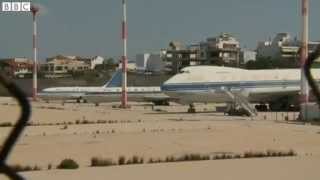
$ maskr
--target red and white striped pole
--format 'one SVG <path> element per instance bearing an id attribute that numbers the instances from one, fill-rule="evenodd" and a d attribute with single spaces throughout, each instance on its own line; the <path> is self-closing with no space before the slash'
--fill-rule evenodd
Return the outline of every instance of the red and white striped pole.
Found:
<path id="1" fill-rule="evenodd" d="M 305 104 L 309 102 L 309 88 L 307 80 L 304 71 L 304 66 L 307 60 L 308 56 L 309 30 L 309 0 L 302 0 L 302 23 L 301 42 L 300 62 L 301 64 L 301 97 L 300 101 L 301 105 Z M 306 108 L 301 108 L 301 115 L 303 115 L 305 121 L 306 119 L 307 121 L 307 106 L 304 107 Z"/>
<path id="2" fill-rule="evenodd" d="M 122 91 L 121 104 L 122 108 L 126 108 L 128 107 L 128 103 L 127 98 L 128 100 L 127 91 L 127 60 L 128 62 L 127 55 L 127 39 L 128 35 L 127 26 L 127 12 L 126 14 L 127 9 L 126 4 L 126 0 L 122 0 L 123 8 L 123 12 L 122 31 L 123 48 L 122 65 Z"/>
<path id="3" fill-rule="evenodd" d="M 37 66 L 38 66 L 37 59 L 37 45 L 36 41 L 37 37 L 37 23 L 36 18 L 38 11 L 39 13 L 39 8 L 33 5 L 31 7 L 31 11 L 33 15 L 33 85 L 32 96 L 34 101 L 38 100 L 37 99 Z"/>

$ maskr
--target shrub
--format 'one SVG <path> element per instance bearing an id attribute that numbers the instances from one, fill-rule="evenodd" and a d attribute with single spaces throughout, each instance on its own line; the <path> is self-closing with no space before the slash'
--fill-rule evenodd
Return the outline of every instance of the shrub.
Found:
<path id="1" fill-rule="evenodd" d="M 94 157 L 92 158 L 91 159 L 91 166 L 93 167 L 98 166 L 96 167 L 107 166 L 111 166 L 116 164 L 111 160 L 113 159 L 104 159 L 102 158 Z"/>
<path id="2" fill-rule="evenodd" d="M 88 120 L 84 120 L 80 123 L 83 124 L 90 124 L 90 123 Z"/>
<path id="3" fill-rule="evenodd" d="M 118 160 L 118 165 L 125 165 L 126 161 L 126 160 L 125 156 L 120 156 Z"/>
<path id="4" fill-rule="evenodd" d="M 157 161 L 156 159 L 154 163 L 161 163 L 166 162 L 160 158 L 157 159 Z"/>
<path id="5" fill-rule="evenodd" d="M 232 157 L 235 159 L 240 159 L 241 157 L 241 155 L 240 154 L 236 154 Z"/>
<path id="6" fill-rule="evenodd" d="M 191 159 L 188 154 L 185 155 L 180 158 L 180 161 L 187 161 L 191 160 Z"/>
<path id="7" fill-rule="evenodd" d="M 152 158 L 150 158 L 148 162 L 150 164 L 155 163 L 154 159 Z"/>
<path id="8" fill-rule="evenodd" d="M 132 164 L 132 160 L 130 159 L 128 159 L 126 163 L 127 165 L 131 165 Z"/>
<path id="9" fill-rule="evenodd" d="M 143 164 L 144 163 L 144 159 L 145 158 L 141 157 L 135 155 L 130 159 L 128 159 L 127 164 Z"/>
<path id="10" fill-rule="evenodd" d="M 105 120 L 98 120 L 97 123 L 100 124 L 106 124 L 108 122 Z"/>
<path id="11" fill-rule="evenodd" d="M 261 158 L 265 157 L 268 155 L 266 153 L 262 152 L 255 152 L 254 155 L 254 157 Z"/>
<path id="12" fill-rule="evenodd" d="M 292 149 L 290 150 L 289 151 L 287 155 L 290 156 L 296 156 L 298 154 L 293 150 Z"/>
<path id="13" fill-rule="evenodd" d="M 203 160 L 210 160 L 210 156 L 208 155 L 204 155 L 200 158 Z"/>
<path id="14" fill-rule="evenodd" d="M 18 165 L 19 164 L 10 166 L 11 169 L 16 172 L 20 172 L 31 171 L 40 171 L 41 169 L 40 167 L 36 165 L 32 167 L 33 166 L 26 166 Z"/>
<path id="15" fill-rule="evenodd" d="M 166 162 L 176 162 L 177 161 L 175 157 L 171 156 L 170 156 L 166 157 L 165 163 Z"/>
<path id="16" fill-rule="evenodd" d="M 224 153 L 219 157 L 222 159 L 228 159 L 228 156 Z"/>
<path id="17" fill-rule="evenodd" d="M 61 161 L 61 163 L 56 167 L 59 169 L 78 169 L 79 167 L 78 163 L 72 159 L 65 159 Z"/>
<path id="18" fill-rule="evenodd" d="M 53 166 L 51 165 L 53 164 L 48 164 L 47 169 L 50 170 L 51 170 Z"/>
<path id="19" fill-rule="evenodd" d="M 38 166 L 36 165 L 35 165 L 32 170 L 35 171 L 40 171 L 41 169 L 42 168 Z"/>
<path id="20" fill-rule="evenodd" d="M 132 164 L 139 164 L 140 162 L 139 157 L 137 156 L 133 156 L 132 159 Z"/>
<path id="21" fill-rule="evenodd" d="M 14 125 L 10 122 L 3 122 L 5 123 L 1 123 L 0 126 L 1 127 L 12 127 Z"/>
<path id="22" fill-rule="evenodd" d="M 189 156 L 191 161 L 197 161 L 202 160 L 202 158 L 200 154 L 190 154 Z"/>
<path id="23" fill-rule="evenodd" d="M 268 150 L 267 149 L 266 154 L 268 157 L 273 156 L 274 152 L 273 150 Z"/>
<path id="24" fill-rule="evenodd" d="M 31 171 L 32 169 L 30 166 L 26 166 L 18 165 L 19 164 L 10 166 L 11 169 L 16 172 Z"/>
<path id="25" fill-rule="evenodd" d="M 140 163 L 139 161 L 140 164 L 144 164 L 144 158 L 142 156 L 140 159 Z"/>
<path id="26" fill-rule="evenodd" d="M 254 157 L 253 152 L 249 151 L 248 151 L 244 153 L 244 158 L 250 158 Z"/>

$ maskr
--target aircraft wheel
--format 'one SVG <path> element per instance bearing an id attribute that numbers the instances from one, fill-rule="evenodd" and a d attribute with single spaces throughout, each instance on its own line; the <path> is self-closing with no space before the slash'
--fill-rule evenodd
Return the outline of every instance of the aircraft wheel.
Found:
<path id="1" fill-rule="evenodd" d="M 255 106 L 256 110 L 264 112 L 268 110 L 268 109 L 267 105 L 263 104 L 259 104 L 261 105 L 257 105 Z"/>
<path id="2" fill-rule="evenodd" d="M 271 111 L 287 111 L 288 109 L 288 105 L 280 102 L 273 102 L 269 104 L 269 107 Z"/>
<path id="3" fill-rule="evenodd" d="M 196 110 L 193 104 L 190 104 L 189 106 L 188 113 L 196 113 Z"/>

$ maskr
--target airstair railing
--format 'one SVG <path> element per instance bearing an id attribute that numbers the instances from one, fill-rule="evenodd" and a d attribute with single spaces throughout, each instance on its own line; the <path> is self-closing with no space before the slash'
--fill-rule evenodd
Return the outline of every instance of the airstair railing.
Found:
<path id="1" fill-rule="evenodd" d="M 251 106 L 249 102 L 246 98 L 242 93 L 243 93 L 243 91 L 239 91 L 225 90 L 225 92 L 230 98 L 236 102 L 236 104 L 240 105 L 243 108 L 249 113 L 250 113 L 251 116 L 256 116 L 257 114 L 256 110 L 252 107 Z"/>

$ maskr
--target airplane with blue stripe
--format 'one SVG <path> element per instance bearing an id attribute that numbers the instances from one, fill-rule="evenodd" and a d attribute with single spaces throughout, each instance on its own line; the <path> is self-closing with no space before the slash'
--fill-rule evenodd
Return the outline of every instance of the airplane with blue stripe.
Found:
<path id="1" fill-rule="evenodd" d="M 75 100 L 78 102 L 84 101 L 83 102 L 93 103 L 97 105 L 104 102 L 120 102 L 121 94 L 122 90 L 121 83 L 122 77 L 121 70 L 117 70 L 112 77 L 105 85 L 96 87 L 55 87 L 43 89 L 37 96 L 47 102 L 55 100 L 60 100 L 64 101 L 71 100 Z M 152 102 L 157 105 L 168 105 L 170 98 L 166 95 L 162 93 L 160 87 L 127 87 L 128 97 L 128 101 L 147 102 Z"/>
<path id="2" fill-rule="evenodd" d="M 258 104 L 257 108 L 266 109 L 268 104 L 270 110 L 284 110 L 299 104 L 299 98 L 301 73 L 301 69 L 282 69 L 260 70 L 247 70 L 238 68 L 211 66 L 193 66 L 182 69 L 180 73 L 172 77 L 161 86 L 161 90 L 166 94 L 171 97 L 178 100 L 182 104 L 205 103 L 233 103 L 238 99 L 242 99 L 244 104 Z M 312 71 L 315 79 L 320 80 L 320 69 L 313 69 Z"/>

